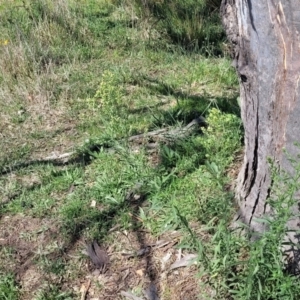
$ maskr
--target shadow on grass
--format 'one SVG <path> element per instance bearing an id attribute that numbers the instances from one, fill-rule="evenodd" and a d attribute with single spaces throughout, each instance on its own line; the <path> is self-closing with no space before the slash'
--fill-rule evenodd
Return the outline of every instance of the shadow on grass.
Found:
<path id="1" fill-rule="evenodd" d="M 99 243 L 103 242 L 105 238 L 113 227 L 118 224 L 119 218 L 124 212 L 131 216 L 131 223 L 133 231 L 139 244 L 139 250 L 149 248 L 150 252 L 145 251 L 144 256 L 146 260 L 146 274 L 150 281 L 152 286 L 155 286 L 158 275 L 153 267 L 151 248 L 147 243 L 146 236 L 144 231 L 142 222 L 136 217 L 139 213 L 139 208 L 143 206 L 147 199 L 147 187 L 144 192 L 128 192 L 129 196 L 124 197 L 124 199 L 121 203 L 112 205 L 106 209 L 101 211 L 97 210 L 92 210 L 78 201 L 78 205 L 71 208 L 70 217 L 66 213 L 63 223 L 63 228 L 66 232 L 68 237 L 68 242 L 65 250 L 67 254 L 74 245 L 82 236 L 85 230 L 92 227 L 97 228 L 97 238 Z M 235 97 L 230 98 L 222 97 L 214 98 L 207 95 L 191 95 L 183 91 L 178 90 L 173 86 L 155 79 L 146 76 L 142 76 L 134 83 L 145 87 L 155 94 L 166 96 L 173 96 L 177 101 L 177 105 L 166 111 L 161 109 L 160 116 L 154 125 L 157 127 L 167 124 L 175 124 L 179 122 L 187 123 L 200 116 L 205 116 L 209 105 L 218 107 L 222 112 L 239 115 L 239 107 Z M 35 165 L 51 164 L 54 166 L 61 166 L 78 164 L 83 167 L 89 164 L 93 159 L 93 152 L 98 152 L 102 149 L 113 149 L 113 143 L 106 142 L 100 143 L 95 142 L 85 146 L 73 157 L 66 162 L 58 160 L 34 160 L 12 164 L 9 166 L 3 166 L 0 170 L 0 175 L 5 175 L 11 172 L 15 171 Z M 191 157 L 195 152 L 199 154 L 192 163 L 192 168 L 184 171 L 190 173 L 201 164 L 205 162 L 205 153 L 200 149 L 195 148 L 193 144 L 186 146 L 187 140 L 177 142 L 167 146 L 162 152 L 161 167 L 168 171 L 176 167 L 177 163 L 185 157 Z M 140 113 L 144 112 L 144 108 L 134 111 L 129 111 L 129 113 Z M 156 104 L 155 108 L 159 107 L 163 104 Z M 137 201 L 135 195 L 140 195 Z"/>
<path id="2" fill-rule="evenodd" d="M 8 163 L 9 161 L 9 157 L 2 162 L 0 162 L 0 176 L 3 176 L 13 172 L 15 172 L 28 167 L 43 165 L 50 165 L 59 167 L 60 166 L 74 165 L 83 166 L 88 165 L 93 159 L 93 152 L 98 152 L 102 149 L 111 149 L 113 146 L 113 144 L 109 142 L 98 143 L 97 142 L 86 145 L 80 149 L 69 158 L 65 160 L 63 159 L 49 158 L 51 159 L 40 159 L 24 161 L 17 161 L 12 163 Z"/>
<path id="3" fill-rule="evenodd" d="M 162 101 L 153 105 L 150 105 L 142 107 L 129 109 L 128 112 L 131 114 L 136 114 L 145 113 L 149 111 L 149 109 L 154 109 L 165 105 L 170 101 Z"/>
<path id="4" fill-rule="evenodd" d="M 12 201 L 21 196 L 24 192 L 24 187 L 18 189 L 17 190 L 2 198 L 0 202 L 0 220 L 2 216 L 1 211 L 2 207 L 3 208 Z M 34 184 L 30 186 L 25 188 L 27 192 L 28 191 L 33 191 L 37 189 L 41 188 L 42 184 L 38 183 L 39 184 Z M 27 205 L 28 204 L 24 201 L 22 201 L 22 206 L 25 208 Z"/>
<path id="5" fill-rule="evenodd" d="M 221 112 L 234 114 L 239 117 L 240 115 L 240 107 L 237 101 L 237 95 L 229 97 L 215 97 L 204 93 L 203 95 L 195 94 L 191 94 L 177 89 L 171 85 L 154 78 L 143 75 L 134 78 L 130 83 L 144 87 L 151 91 L 152 94 L 166 96 L 172 96 L 177 100 L 177 105 L 172 109 L 162 112 L 163 116 L 162 118 L 165 123 L 171 122 L 171 124 L 177 121 L 184 121 L 187 123 L 200 115 L 205 117 L 208 107 L 217 107 Z M 155 105 L 160 107 L 164 103 L 160 104 Z M 142 108 L 137 112 L 138 113 L 144 110 Z M 148 109 L 145 106 L 145 111 Z M 132 111 L 133 114 L 136 111 Z M 155 124 L 158 126 L 161 124 Z"/>
<path id="6" fill-rule="evenodd" d="M 139 245 L 139 249 L 134 249 L 137 254 L 135 258 L 144 259 L 146 263 L 145 270 L 146 277 L 150 280 L 149 290 L 153 291 L 157 291 L 157 281 L 158 275 L 154 267 L 152 255 L 151 247 L 147 242 L 145 231 L 143 229 L 143 225 L 137 216 L 138 216 L 140 207 L 143 207 L 147 199 L 148 192 L 144 190 L 143 186 L 137 184 L 133 188 L 129 190 L 121 203 L 112 206 L 102 211 L 96 210 L 93 212 L 89 209 L 86 214 L 73 218 L 66 219 L 63 226 L 63 230 L 66 231 L 69 238 L 68 244 L 65 250 L 67 254 L 82 236 L 82 233 L 85 229 L 93 227 L 98 228 L 97 243 L 102 244 L 112 228 L 118 224 L 118 218 L 125 213 L 131 216 L 130 222 L 131 224 L 132 232 L 135 233 L 136 239 Z M 82 214 L 82 207 L 78 207 L 78 215 Z"/>

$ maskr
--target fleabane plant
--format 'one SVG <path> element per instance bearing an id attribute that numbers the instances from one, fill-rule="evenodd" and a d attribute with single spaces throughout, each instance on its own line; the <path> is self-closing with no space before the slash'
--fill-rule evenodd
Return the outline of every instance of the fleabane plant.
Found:
<path id="1" fill-rule="evenodd" d="M 122 105 L 122 94 L 120 86 L 120 83 L 116 75 L 110 71 L 104 71 L 98 89 L 95 94 L 94 98 L 99 100 L 101 104 L 102 111 L 107 114 L 107 113 L 112 115 L 110 116 L 114 118 L 118 118 L 117 114 Z"/>

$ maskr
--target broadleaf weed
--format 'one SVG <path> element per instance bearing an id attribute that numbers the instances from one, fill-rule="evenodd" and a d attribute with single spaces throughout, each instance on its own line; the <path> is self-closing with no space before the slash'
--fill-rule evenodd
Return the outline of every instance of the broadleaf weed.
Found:
<path id="1" fill-rule="evenodd" d="M 295 174 L 289 175 L 272 167 L 273 189 L 270 198 L 266 201 L 272 213 L 254 221 L 266 224 L 266 229 L 263 233 L 246 235 L 245 234 L 248 230 L 247 226 L 241 225 L 241 227 L 233 229 L 229 225 L 231 221 L 231 211 L 229 208 L 226 213 L 222 215 L 220 211 L 217 211 L 217 221 L 208 222 L 207 229 L 212 235 L 209 244 L 204 243 L 199 249 L 199 259 L 206 269 L 205 273 L 210 276 L 209 282 L 216 289 L 216 299 L 223 299 L 227 297 L 234 299 L 245 299 L 249 300 L 264 299 L 298 299 L 300 295 L 300 288 L 298 288 L 298 278 L 292 274 L 289 274 L 286 269 L 286 262 L 284 258 L 284 250 L 287 246 L 292 247 L 298 247 L 291 242 L 285 242 L 289 230 L 287 226 L 288 221 L 295 215 L 293 211 L 296 201 L 294 197 L 296 192 L 299 188 L 299 181 L 300 175 L 299 168 L 295 165 Z M 206 257 L 203 256 L 203 248 L 206 252 Z M 210 210 L 214 205 L 205 208 Z"/>

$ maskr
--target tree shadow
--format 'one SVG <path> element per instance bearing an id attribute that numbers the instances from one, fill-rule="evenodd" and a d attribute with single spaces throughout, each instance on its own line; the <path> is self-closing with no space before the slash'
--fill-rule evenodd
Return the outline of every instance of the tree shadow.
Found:
<path id="1" fill-rule="evenodd" d="M 158 290 L 157 287 L 157 282 L 158 275 L 154 266 L 151 246 L 147 242 L 146 234 L 143 229 L 143 225 L 138 217 L 140 207 L 143 207 L 147 201 L 148 192 L 146 187 L 136 184 L 133 188 L 129 189 L 126 195 L 121 203 L 109 207 L 109 208 L 102 211 L 96 210 L 87 214 L 77 222 L 74 223 L 74 220 L 64 223 L 62 230 L 67 230 L 68 236 L 68 242 L 65 248 L 65 253 L 69 253 L 75 244 L 81 239 L 83 231 L 93 225 L 97 224 L 98 230 L 98 235 L 95 239 L 99 245 L 103 245 L 112 228 L 118 224 L 118 217 L 125 211 L 132 217 L 130 219 L 132 231 L 135 235 L 137 241 L 139 245 L 139 249 L 135 249 L 136 254 L 137 252 L 136 258 L 145 260 L 145 271 L 146 277 L 150 282 L 148 289 L 153 293 Z"/>
<path id="2" fill-rule="evenodd" d="M 230 96 L 220 96 L 216 97 L 206 92 L 202 94 L 191 94 L 185 91 L 180 90 L 169 84 L 145 75 L 139 75 L 138 77 L 134 78 L 131 84 L 142 86 L 147 88 L 151 93 L 156 95 L 159 94 L 163 96 L 172 96 L 177 100 L 177 105 L 167 110 L 160 111 L 161 116 L 159 121 L 153 125 L 157 126 L 161 126 L 163 123 L 172 125 L 179 121 L 182 122 L 187 123 L 200 116 L 204 116 L 207 114 L 209 107 L 215 107 L 225 113 L 233 114 L 240 117 L 240 107 L 237 100 L 238 94 Z M 146 111 L 148 107 L 144 107 L 135 112 Z M 157 106 L 161 106 L 159 103 Z"/>
<path id="3" fill-rule="evenodd" d="M 15 199 L 19 197 L 24 193 L 24 189 L 26 189 L 26 191 L 33 191 L 37 189 L 42 187 L 42 185 L 41 183 L 37 183 L 27 187 L 22 187 L 22 189 L 18 189 L 10 194 L 5 196 L 1 199 L 0 206 L 0 220 L 2 216 L 1 212 L 1 208 L 2 209 L 11 202 L 15 200 Z M 24 201 L 22 201 L 21 205 L 25 208 L 27 205 L 28 204 Z"/>
<path id="4" fill-rule="evenodd" d="M 9 158 L 5 159 L 0 168 L 0 176 L 3 176 L 13 172 L 19 171 L 26 168 L 35 166 L 44 165 L 50 165 L 58 167 L 63 166 L 75 165 L 80 166 L 85 166 L 91 163 L 93 159 L 93 152 L 98 152 L 102 149 L 112 149 L 112 143 L 108 142 L 91 142 L 72 154 L 72 156 L 66 160 L 58 158 L 59 159 L 35 159 L 26 161 L 22 161 L 6 164 L 4 163 L 9 161 Z"/>
<path id="5" fill-rule="evenodd" d="M 154 109 L 158 108 L 167 104 L 169 102 L 162 101 L 153 105 L 144 106 L 142 107 L 129 109 L 128 112 L 132 114 L 136 114 L 145 113 L 149 111 L 149 109 Z"/>
<path id="6" fill-rule="evenodd" d="M 97 210 L 90 210 L 82 214 L 82 208 L 79 209 L 78 217 L 71 220 L 63 220 L 63 226 L 67 233 L 68 239 L 65 249 L 65 253 L 68 253 L 82 236 L 84 231 L 91 226 L 96 224 L 98 231 L 97 239 L 100 244 L 104 243 L 105 239 L 110 232 L 111 228 L 118 224 L 118 218 L 125 211 L 129 213 L 131 217 L 130 221 L 137 240 L 139 244 L 139 250 L 149 248 L 149 252 L 145 251 L 144 257 L 146 261 L 146 274 L 150 281 L 150 285 L 155 287 L 158 275 L 153 267 L 153 259 L 150 246 L 148 245 L 142 222 L 136 217 L 139 213 L 139 209 L 147 202 L 147 197 L 150 192 L 146 186 L 141 186 L 138 191 L 129 190 L 120 203 L 112 205 L 106 209 L 101 211 Z M 210 95 L 193 95 L 177 89 L 171 85 L 146 76 L 142 76 L 139 82 L 135 83 L 147 88 L 153 93 L 168 96 L 172 96 L 178 101 L 175 107 L 160 111 L 160 116 L 156 121 L 154 126 L 161 126 L 166 124 L 173 125 L 179 122 L 187 123 L 200 116 L 205 116 L 208 110 L 208 106 L 216 106 L 223 112 L 238 115 L 240 114 L 239 106 L 235 97 L 230 98 L 226 97 L 216 97 L 212 103 Z M 35 160 L 19 163 L 0 169 L 0 175 L 4 175 L 30 166 L 48 164 L 55 166 L 78 165 L 85 166 L 91 163 L 93 159 L 92 152 L 98 152 L 102 149 L 112 149 L 112 144 L 108 142 L 99 143 L 95 142 L 87 145 L 66 162 L 61 161 Z M 176 166 L 177 160 L 176 154 L 182 157 L 191 155 L 191 152 L 197 152 L 201 153 L 195 162 L 195 167 L 200 164 L 204 163 L 205 157 L 201 150 L 193 147 L 185 148 L 186 140 L 175 142 L 167 147 L 172 151 L 170 156 L 162 157 L 160 167 L 168 171 Z M 144 112 L 144 108 L 134 111 L 130 111 L 130 113 L 139 113 Z M 162 105 L 159 104 L 154 106 L 156 109 Z M 150 107 L 145 107 L 146 111 Z M 191 172 L 194 170 L 189 170 L 186 172 Z M 168 182 L 164 188 L 168 186 Z"/>

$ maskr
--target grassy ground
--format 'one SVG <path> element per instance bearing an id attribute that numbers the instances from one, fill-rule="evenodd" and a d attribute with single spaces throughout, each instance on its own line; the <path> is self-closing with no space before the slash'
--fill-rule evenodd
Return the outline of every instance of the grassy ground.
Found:
<path id="1" fill-rule="evenodd" d="M 88 287 L 86 299 L 125 299 L 121 292 L 131 292 L 142 300 L 143 292 L 152 287 L 162 299 L 197 299 L 225 297 L 208 279 L 214 274 L 197 276 L 203 268 L 201 264 L 188 266 L 184 259 L 189 254 L 201 253 L 201 246 L 196 240 L 209 244 L 214 231 L 206 229 L 213 224 L 218 224 L 223 214 L 225 227 L 234 210 L 229 184 L 239 166 L 242 133 L 239 118 L 237 79 L 227 58 L 208 58 L 194 52 L 186 52 L 169 43 L 161 33 L 155 30 L 151 20 L 139 20 L 129 5 L 115 5 L 105 0 L 83 1 L 0 1 L 1 28 L 0 41 L 0 112 L 0 174 L 1 215 L 0 226 L 0 299 L 80 299 Z M 133 142 L 127 140 L 131 136 L 164 128 L 169 129 L 183 127 L 199 116 L 206 117 L 207 127 L 198 128 L 190 137 L 151 141 L 143 138 Z M 95 240 L 106 250 L 110 258 L 110 265 L 104 274 L 95 268 L 86 254 L 87 244 Z M 172 264 L 179 260 L 185 267 L 171 269 Z M 65 159 L 55 159 L 59 154 L 74 153 Z M 147 251 L 145 256 L 133 255 L 140 249 Z M 147 149 L 148 144 L 155 142 L 154 149 Z"/>

